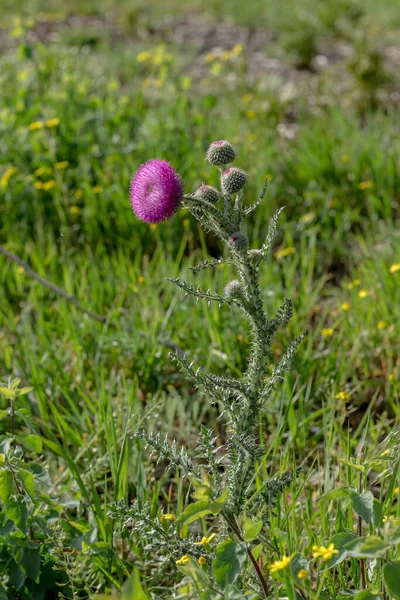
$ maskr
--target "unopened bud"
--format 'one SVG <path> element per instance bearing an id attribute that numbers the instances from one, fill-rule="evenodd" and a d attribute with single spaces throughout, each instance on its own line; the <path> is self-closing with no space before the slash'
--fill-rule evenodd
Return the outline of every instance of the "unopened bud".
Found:
<path id="1" fill-rule="evenodd" d="M 218 166 L 225 165 L 230 163 L 236 158 L 236 153 L 229 141 L 223 140 L 212 142 L 209 147 L 206 154 L 206 160 L 212 164 Z"/>
<path id="2" fill-rule="evenodd" d="M 238 251 L 242 251 L 247 250 L 249 245 L 249 241 L 247 235 L 242 232 L 235 232 L 230 238 L 230 243 L 233 248 Z"/>
<path id="3" fill-rule="evenodd" d="M 248 178 L 247 173 L 243 170 L 239 168 L 235 167 L 230 167 L 222 173 L 221 179 L 222 191 L 228 194 L 234 194 L 238 192 L 243 188 L 246 183 Z"/>
<path id="4" fill-rule="evenodd" d="M 198 188 L 194 194 L 195 197 L 208 202 L 215 204 L 219 199 L 219 194 L 217 190 L 213 187 L 208 185 L 202 185 Z"/>
<path id="5" fill-rule="evenodd" d="M 229 299 L 235 299 L 239 298 L 243 296 L 243 287 L 241 283 L 237 280 L 233 280 L 227 284 L 224 290 L 225 297 Z"/>

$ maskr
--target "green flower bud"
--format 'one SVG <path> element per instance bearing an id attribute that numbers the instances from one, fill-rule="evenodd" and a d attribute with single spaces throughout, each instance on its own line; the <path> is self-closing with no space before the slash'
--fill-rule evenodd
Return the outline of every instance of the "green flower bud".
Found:
<path id="1" fill-rule="evenodd" d="M 236 156 L 236 152 L 232 146 L 228 141 L 224 140 L 212 142 L 209 147 L 206 154 L 206 160 L 212 164 L 218 166 L 225 165 L 230 163 L 234 160 Z"/>
<path id="2" fill-rule="evenodd" d="M 230 238 L 230 243 L 233 248 L 238 251 L 242 251 L 247 250 L 249 245 L 249 241 L 247 235 L 242 232 L 235 232 Z"/>
<path id="3" fill-rule="evenodd" d="M 233 280 L 227 284 L 224 290 L 224 294 L 226 298 L 231 299 L 236 299 L 242 297 L 243 297 L 244 293 L 243 287 L 241 283 L 237 280 Z"/>
<path id="4" fill-rule="evenodd" d="M 248 178 L 247 173 L 243 170 L 239 168 L 235 167 L 231 167 L 223 172 L 221 178 L 221 186 L 224 193 L 230 194 L 234 194 L 238 192 L 243 188 L 246 183 Z"/>
<path id="5" fill-rule="evenodd" d="M 194 196 L 202 200 L 215 204 L 219 200 L 220 196 L 217 190 L 212 186 L 202 184 L 199 188 L 198 188 L 194 194 Z"/>

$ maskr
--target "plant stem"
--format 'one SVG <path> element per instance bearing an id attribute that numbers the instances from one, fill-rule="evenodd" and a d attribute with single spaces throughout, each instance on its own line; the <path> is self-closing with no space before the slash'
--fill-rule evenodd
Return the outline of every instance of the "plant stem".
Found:
<path id="1" fill-rule="evenodd" d="M 10 405 L 11 423 L 11 428 L 12 436 L 14 437 L 15 422 L 14 416 L 15 418 L 14 411 L 14 398 L 11 398 L 10 401 Z"/>
<path id="2" fill-rule="evenodd" d="M 361 588 L 362 590 L 366 589 L 366 585 L 365 568 L 364 559 L 360 559 L 359 563 L 360 567 L 361 581 Z M 358 515 L 358 536 L 362 538 L 362 517 Z M 362 473 L 361 472 L 359 478 L 358 491 L 360 495 L 362 492 Z"/>
<path id="3" fill-rule="evenodd" d="M 261 586 L 263 590 L 265 598 L 269 598 L 269 594 L 268 585 L 263 575 L 259 566 L 250 549 L 235 524 L 233 524 L 229 517 L 225 513 L 221 513 L 228 525 L 238 538 L 242 542 L 246 544 L 246 549 L 248 556 L 252 563 L 256 572 L 258 578 Z"/>

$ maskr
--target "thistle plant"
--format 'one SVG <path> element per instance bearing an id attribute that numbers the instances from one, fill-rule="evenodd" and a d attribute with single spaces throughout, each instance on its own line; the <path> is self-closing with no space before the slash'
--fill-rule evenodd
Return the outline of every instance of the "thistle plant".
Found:
<path id="1" fill-rule="evenodd" d="M 223 259 L 207 260 L 192 269 L 195 273 L 227 262 L 235 268 L 237 277 L 228 283 L 222 293 L 202 289 L 177 278 L 169 279 L 187 295 L 241 311 L 250 324 L 252 339 L 247 367 L 241 378 L 230 378 L 205 372 L 194 365 L 186 355 L 176 352 L 171 355 L 186 376 L 214 403 L 221 408 L 226 421 L 227 441 L 225 447 L 219 447 L 212 431 L 202 427 L 196 456 L 192 459 L 184 449 L 178 450 L 175 443 L 146 432 L 140 434 L 144 441 L 157 453 L 160 460 L 165 460 L 190 480 L 195 489 L 194 496 L 198 501 L 187 507 L 177 520 L 178 525 L 188 524 L 209 514 L 218 520 L 218 538 L 225 546 L 213 552 L 207 540 L 205 545 L 214 560 L 213 584 L 223 590 L 234 583 L 248 558 L 258 579 L 258 590 L 264 598 L 268 596 L 268 584 L 251 550 L 253 539 L 260 539 L 268 529 L 270 511 L 276 505 L 279 494 L 293 483 L 294 474 L 289 472 L 271 481 L 255 493 L 255 479 L 257 466 L 265 451 L 259 436 L 259 427 L 262 411 L 267 407 L 269 399 L 289 367 L 304 334 L 295 339 L 271 370 L 273 359 L 271 347 L 274 336 L 280 328 L 287 325 L 293 313 L 292 301 L 286 297 L 275 316 L 270 317 L 264 308 L 260 283 L 260 269 L 273 241 L 281 208 L 273 217 L 265 241 L 260 249 L 249 249 L 249 240 L 244 228 L 245 219 L 257 208 L 265 197 L 267 178 L 258 201 L 247 207 L 244 202 L 244 189 L 249 175 L 242 169 L 231 165 L 237 153 L 228 141 L 222 140 L 211 144 L 206 154 L 206 160 L 221 171 L 220 191 L 204 183 L 194 193 L 184 194 L 181 179 L 166 161 L 152 160 L 141 166 L 131 181 L 131 204 L 137 217 L 152 224 L 168 218 L 180 207 L 186 207 L 206 230 L 216 235 L 227 247 L 228 256 Z M 230 551 L 235 558 L 228 569 L 218 567 L 219 563 L 224 564 Z M 183 568 L 194 557 L 186 554 L 176 562 Z M 193 541 L 187 541 L 186 546 L 193 545 Z M 253 579 L 251 572 L 247 577 Z"/>

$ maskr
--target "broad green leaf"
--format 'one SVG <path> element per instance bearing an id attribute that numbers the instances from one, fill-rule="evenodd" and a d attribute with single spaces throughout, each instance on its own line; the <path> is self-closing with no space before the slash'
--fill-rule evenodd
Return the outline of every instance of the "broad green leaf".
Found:
<path id="1" fill-rule="evenodd" d="M 355 596 L 354 600 L 381 600 L 381 595 L 376 591 L 377 592 L 370 590 L 362 590 Z"/>
<path id="2" fill-rule="evenodd" d="M 356 538 L 355 534 L 348 532 L 342 532 L 336 534 L 329 540 L 328 545 L 332 543 L 334 544 L 334 546 L 339 552 L 338 554 L 334 554 L 331 559 L 327 563 L 326 568 L 329 569 L 339 564 L 345 560 L 347 556 L 347 551 L 345 547 L 348 543 L 352 542 Z"/>
<path id="3" fill-rule="evenodd" d="M 400 542 L 400 518 L 396 518 L 392 517 L 393 518 L 390 518 L 387 524 L 387 541 L 391 544 L 399 544 Z"/>
<path id="4" fill-rule="evenodd" d="M 400 600 L 400 560 L 397 560 L 386 563 L 383 568 L 383 579 L 387 590 L 392 597 L 396 600 Z"/>
<path id="5" fill-rule="evenodd" d="M 227 499 L 228 493 L 227 488 L 218 499 L 214 500 L 204 499 L 189 505 L 177 519 L 177 523 L 182 524 L 189 524 L 209 514 L 218 515 L 222 509 Z"/>
<path id="6" fill-rule="evenodd" d="M 22 557 L 21 565 L 24 569 L 28 578 L 34 580 L 36 579 L 39 574 L 40 570 L 40 548 L 35 548 L 25 547 L 24 552 L 23 559 Z"/>
<path id="7" fill-rule="evenodd" d="M 8 501 L 5 506 L 7 517 L 15 523 L 15 525 L 25 533 L 26 533 L 26 529 L 28 516 L 28 512 L 26 504 L 24 497 L 18 496 L 17 499 L 11 500 Z"/>
<path id="8" fill-rule="evenodd" d="M 356 493 L 351 495 L 351 504 L 356 513 L 363 518 L 363 519 L 367 524 L 371 523 L 373 514 L 373 507 L 374 495 L 369 491 L 360 494 Z"/>
<path id="9" fill-rule="evenodd" d="M 383 555 L 386 550 L 388 546 L 382 539 L 375 536 L 368 537 L 359 537 L 345 545 L 345 548 L 350 556 L 354 558 L 377 558 Z"/>
<path id="10" fill-rule="evenodd" d="M 305 557 L 300 554 L 296 554 L 292 559 L 290 563 L 290 570 L 292 578 L 298 583 L 302 583 L 303 579 L 298 577 L 298 573 L 302 570 L 310 571 L 309 563 Z"/>
<path id="11" fill-rule="evenodd" d="M 20 396 L 25 395 L 34 389 L 31 387 L 26 387 L 17 390 L 17 396 Z"/>
<path id="12" fill-rule="evenodd" d="M 223 589 L 234 583 L 246 561 L 247 553 L 245 546 L 229 538 L 219 544 L 216 549 L 216 557 L 213 561 L 212 566 L 215 579 L 219 586 Z"/>
<path id="13" fill-rule="evenodd" d="M 25 581 L 25 575 L 23 571 L 19 565 L 13 560 L 12 561 L 11 566 L 9 569 L 10 580 L 13 585 L 15 586 L 17 592 L 22 587 Z"/>
<path id="14" fill-rule="evenodd" d="M 6 399 L 10 399 L 14 397 L 15 394 L 14 390 L 4 387 L 0 387 L 0 394 L 4 396 Z"/>
<path id="15" fill-rule="evenodd" d="M 373 504 L 373 518 L 372 516 L 373 524 L 377 527 L 381 526 L 383 515 L 383 507 L 381 502 L 375 498 L 374 497 Z"/>
<path id="16" fill-rule="evenodd" d="M 250 542 L 257 538 L 263 526 L 263 522 L 260 520 L 255 521 L 251 520 L 244 516 L 243 523 L 243 537 L 246 542 Z"/>
<path id="17" fill-rule="evenodd" d="M 318 500 L 321 502 L 329 501 L 335 499 L 342 497 L 348 497 L 355 493 L 355 489 L 351 487 L 341 487 L 330 491 L 320 496 Z"/>
<path id="18" fill-rule="evenodd" d="M 39 453 L 42 451 L 42 441 L 40 435 L 30 434 L 29 435 L 17 436 L 18 442 L 25 446 L 27 450 L 32 452 Z"/>
<path id="19" fill-rule="evenodd" d="M 131 576 L 125 585 L 124 584 L 122 599 L 120 600 L 149 600 L 143 589 L 140 578 L 139 568 L 135 567 Z"/>
<path id="20" fill-rule="evenodd" d="M 6 410 L 0 410 L 0 420 L 4 418 L 9 415 L 9 413 L 8 409 L 4 409 Z"/>
<path id="21" fill-rule="evenodd" d="M 18 478 L 23 481 L 22 482 L 24 486 L 26 491 L 31 498 L 32 499 L 34 499 L 34 475 L 28 471 L 20 469 L 18 473 Z"/>
<path id="22" fill-rule="evenodd" d="M 14 492 L 14 487 L 15 487 L 12 473 L 6 468 L 2 468 L 0 471 L 0 500 L 4 503 L 6 503 L 11 494 Z"/>

